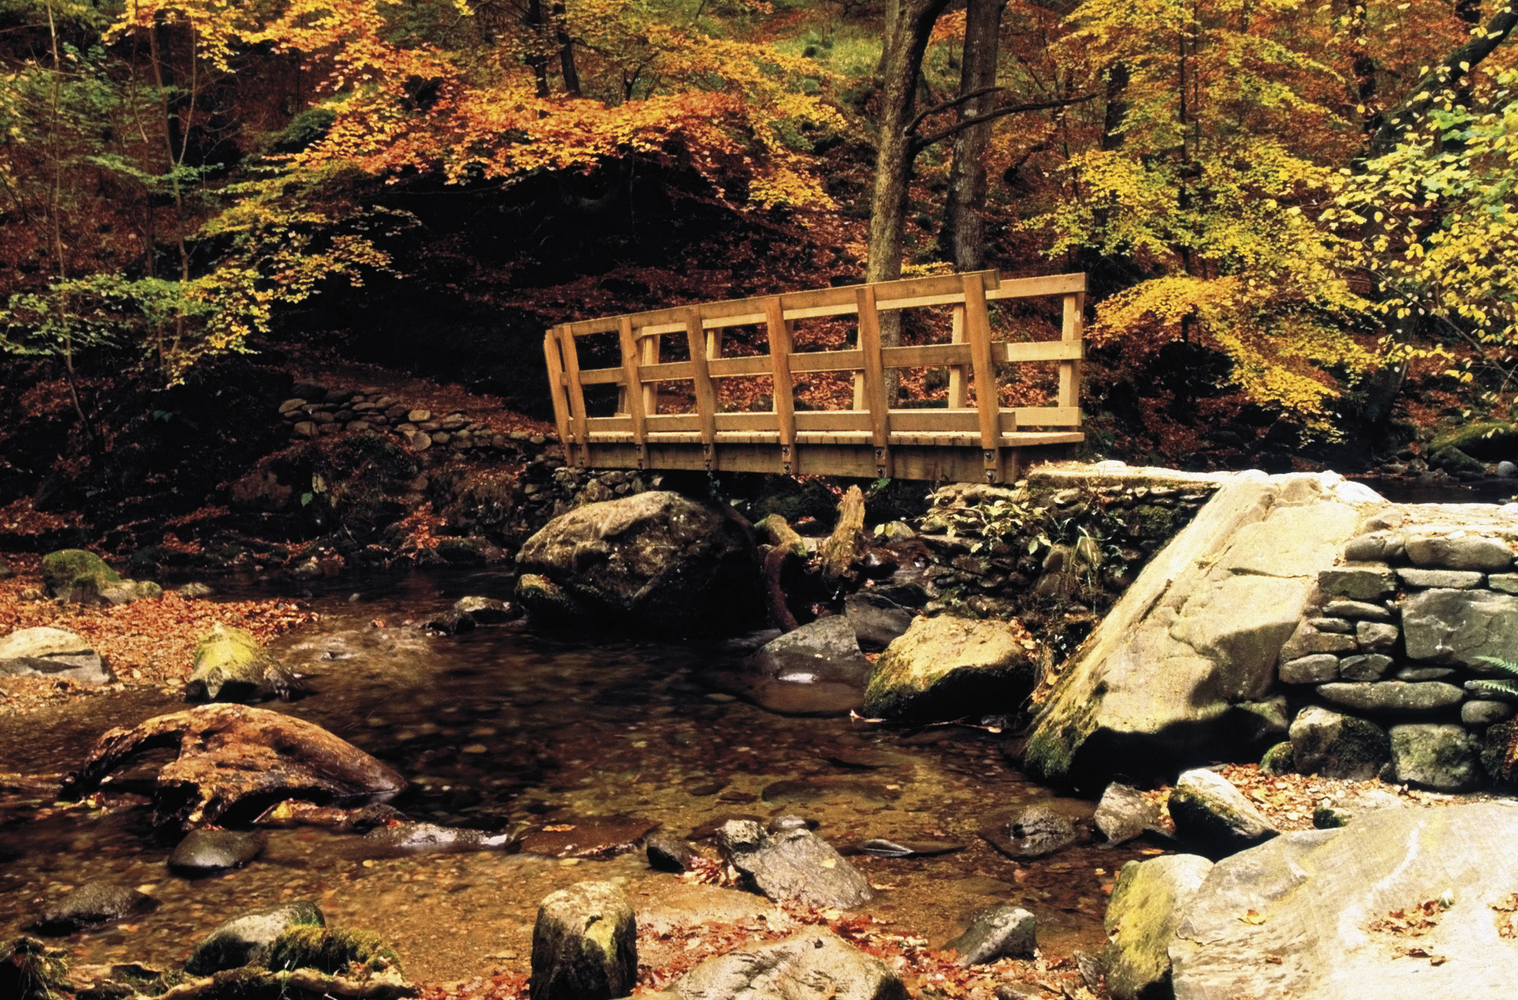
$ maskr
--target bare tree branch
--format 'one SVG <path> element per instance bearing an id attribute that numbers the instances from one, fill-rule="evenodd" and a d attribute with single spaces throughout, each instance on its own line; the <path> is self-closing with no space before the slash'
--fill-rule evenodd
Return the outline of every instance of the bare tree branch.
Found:
<path id="1" fill-rule="evenodd" d="M 940 141 L 968 128 L 1012 114 L 1070 106 L 1094 98 L 1097 94 L 1085 94 L 1077 97 L 1007 106 L 995 109 L 987 113 L 962 120 L 954 125 L 924 137 L 920 137 L 912 140 L 911 151 L 913 155 Z"/>

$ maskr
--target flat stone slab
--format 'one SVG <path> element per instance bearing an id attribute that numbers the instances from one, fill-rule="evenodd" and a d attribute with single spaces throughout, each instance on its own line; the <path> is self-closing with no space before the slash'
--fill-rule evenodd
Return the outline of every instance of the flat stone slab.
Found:
<path id="1" fill-rule="evenodd" d="M 1316 690 L 1324 699 L 1352 710 L 1375 714 L 1403 714 L 1435 712 L 1457 704 L 1465 697 L 1461 688 L 1441 681 L 1411 682 L 1393 680 L 1360 683 L 1354 682 L 1341 682 L 1320 685 Z"/>
<path id="2" fill-rule="evenodd" d="M 1169 947 L 1176 1000 L 1224 1000 L 1287 997 L 1297 1000 L 1489 998 L 1508 996 L 1518 975 L 1518 944 L 1513 939 L 1515 890 L 1518 886 L 1518 807 L 1497 802 L 1433 808 L 1387 809 L 1362 813 L 1344 828 L 1288 833 L 1216 864 L 1193 897 Z M 1431 912 L 1433 925 L 1416 938 L 1399 934 L 1394 912 Z M 1445 910 L 1432 900 L 1450 889 L 1454 904 Z"/>

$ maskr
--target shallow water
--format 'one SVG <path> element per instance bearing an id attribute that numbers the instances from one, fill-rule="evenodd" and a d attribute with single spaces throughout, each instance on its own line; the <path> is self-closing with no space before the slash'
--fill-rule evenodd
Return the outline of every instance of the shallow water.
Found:
<path id="1" fill-rule="evenodd" d="M 851 859 L 883 892 L 861 911 L 939 946 L 990 905 L 1014 901 L 1036 912 L 1044 954 L 1100 949 L 1104 886 L 1142 847 L 1076 846 L 1045 859 L 1014 861 L 994 850 L 977 831 L 1014 807 L 1051 798 L 1005 763 L 1003 735 L 957 725 L 906 731 L 837 718 L 784 718 L 711 690 L 700 682 L 700 672 L 723 662 L 715 645 L 533 635 L 513 625 L 484 628 L 455 637 L 429 636 L 405 622 L 422 622 L 464 593 L 506 594 L 505 579 L 483 576 L 389 578 L 312 597 L 323 622 L 274 645 L 288 666 L 311 673 L 314 693 L 298 702 L 263 706 L 314 721 L 398 768 L 413 785 L 395 804 L 414 819 L 495 830 L 575 824 L 597 817 L 633 816 L 684 837 L 727 816 L 800 814 L 817 823 L 817 833 L 840 849 L 870 838 L 964 843 L 964 851 L 931 857 Z M 66 942 L 80 962 L 178 963 L 215 924 L 248 909 L 301 897 L 317 900 L 331 924 L 370 928 L 395 941 L 409 976 L 420 981 L 454 981 L 504 968 L 526 971 L 536 905 L 554 889 L 589 878 L 618 881 L 639 909 L 679 881 L 650 870 L 639 851 L 601 860 L 493 852 L 377 857 L 357 837 L 311 827 L 272 829 L 263 855 L 242 870 L 194 881 L 170 874 L 164 864 L 177 836 L 154 835 L 145 806 L 55 809 L 41 782 L 0 790 L 0 838 L 19 857 L 0 864 L 0 934 L 10 936 L 67 888 L 92 879 L 136 886 L 161 901 L 154 911 L 109 929 L 72 935 Z M 78 765 L 101 731 L 186 707 L 173 692 L 141 688 L 95 695 L 29 717 L 0 719 L 0 771 L 56 776 Z M 153 768 L 138 767 L 114 787 L 138 791 Z M 1053 799 L 1062 812 L 1089 817 L 1090 803 Z"/>

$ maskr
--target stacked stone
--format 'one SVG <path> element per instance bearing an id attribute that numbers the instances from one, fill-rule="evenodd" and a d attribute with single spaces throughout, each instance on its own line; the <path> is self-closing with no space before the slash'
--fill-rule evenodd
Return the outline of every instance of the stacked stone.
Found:
<path id="1" fill-rule="evenodd" d="M 969 610 L 980 617 L 1005 617 L 1016 613 L 1015 598 L 1031 589 L 1034 593 L 1071 594 L 1092 574 L 1106 573 L 1108 589 L 1120 591 L 1143 562 L 1193 518 L 1212 493 L 1211 487 L 1182 488 L 1160 485 L 1105 485 L 1054 490 L 1031 487 L 1025 480 L 1011 488 L 982 484 L 954 484 L 937 490 L 922 524 L 930 562 L 921 575 L 929 612 Z M 985 518 L 974 510 L 999 503 L 1017 505 L 1031 513 L 1020 519 L 1022 529 L 992 538 L 974 526 Z M 1076 524 L 1075 535 L 1101 541 L 1093 546 L 1048 544 L 1055 524 Z M 1118 572 L 1111 556 L 1114 549 L 1126 571 Z M 952 525 L 953 533 L 937 533 Z"/>
<path id="2" fill-rule="evenodd" d="M 1287 685 L 1310 686 L 1316 703 L 1299 712 L 1290 729 L 1294 769 L 1334 777 L 1362 779 L 1379 774 L 1394 781 L 1447 791 L 1469 790 L 1486 783 L 1488 777 L 1510 779 L 1507 749 L 1517 695 L 1510 699 L 1480 683 L 1505 672 L 1492 662 L 1518 659 L 1518 586 L 1512 541 L 1499 535 L 1459 530 L 1381 529 L 1351 539 L 1340 566 L 1319 574 L 1320 600 L 1282 647 L 1278 676 Z"/>
<path id="3" fill-rule="evenodd" d="M 358 433 L 368 431 L 398 436 L 414 451 L 423 451 L 436 447 L 458 452 L 479 448 L 489 448 L 504 452 L 519 452 L 524 446 L 541 447 L 551 439 L 546 435 L 520 430 L 504 433 L 494 431 L 458 412 L 439 416 L 371 388 L 349 389 L 328 389 L 312 384 L 295 385 L 295 395 L 280 405 L 279 412 L 296 438 L 309 439 L 345 432 Z"/>

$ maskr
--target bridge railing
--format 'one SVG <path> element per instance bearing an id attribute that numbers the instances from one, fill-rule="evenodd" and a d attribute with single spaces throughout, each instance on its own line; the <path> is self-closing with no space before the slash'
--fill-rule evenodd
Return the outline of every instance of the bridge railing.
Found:
<path id="1" fill-rule="evenodd" d="M 963 479 L 966 463 L 976 464 L 990 482 L 1004 480 L 1020 449 L 1080 442 L 1079 365 L 1083 356 L 1082 319 L 1086 282 L 1083 273 L 1004 280 L 993 270 L 795 292 L 669 308 L 562 324 L 547 330 L 544 345 L 556 422 L 570 462 L 588 468 L 693 468 Z M 1059 340 L 1008 342 L 993 339 L 988 302 L 1046 296 L 1063 298 Z M 1059 372 L 1049 405 L 1001 407 L 997 396 L 997 363 L 1055 363 Z M 934 366 L 948 368 L 946 409 L 891 408 L 888 404 L 887 370 Z M 940 308 L 951 309 L 951 342 L 888 347 L 881 343 L 881 313 Z M 794 379 L 822 371 L 854 374 L 854 406 L 848 410 L 797 410 Z M 852 345 L 840 350 L 796 350 L 797 321 L 855 317 L 858 327 Z M 768 375 L 774 385 L 769 412 L 720 412 L 719 381 Z M 768 354 L 723 357 L 723 331 L 746 326 L 760 327 Z M 615 367 L 581 368 L 581 341 L 615 335 Z M 690 382 L 693 400 L 688 413 L 659 413 L 660 385 L 669 382 Z M 616 413 L 608 416 L 588 415 L 586 388 L 617 385 Z M 684 359 L 663 360 L 663 337 L 683 339 Z M 962 452 L 956 461 L 944 465 L 944 451 Z"/>

